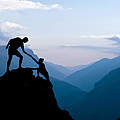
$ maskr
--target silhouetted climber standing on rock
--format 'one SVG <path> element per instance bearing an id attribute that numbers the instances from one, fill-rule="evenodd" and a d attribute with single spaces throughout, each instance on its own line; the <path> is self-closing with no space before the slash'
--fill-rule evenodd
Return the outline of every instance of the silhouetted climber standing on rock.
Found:
<path id="1" fill-rule="evenodd" d="M 18 37 L 11 39 L 8 43 L 6 47 L 7 50 L 8 48 L 8 55 L 9 59 L 8 57 L 7 68 L 7 73 L 9 70 L 9 68 L 13 55 L 15 55 L 20 58 L 19 63 L 19 68 L 21 68 L 23 57 L 17 49 L 20 47 L 21 47 L 22 51 L 26 54 L 30 56 L 24 49 L 24 43 L 28 42 L 28 38 L 26 37 L 25 37 L 22 39 Z"/>
<path id="2" fill-rule="evenodd" d="M 37 74 L 39 78 L 39 74 L 40 72 L 43 76 L 44 74 L 44 76 L 48 81 L 49 79 L 49 75 L 45 67 L 45 64 L 43 63 L 44 59 L 42 58 L 38 59 L 40 60 L 38 61 L 33 57 L 30 55 L 29 55 L 39 66 L 40 67 L 35 69 L 37 69 Z"/>

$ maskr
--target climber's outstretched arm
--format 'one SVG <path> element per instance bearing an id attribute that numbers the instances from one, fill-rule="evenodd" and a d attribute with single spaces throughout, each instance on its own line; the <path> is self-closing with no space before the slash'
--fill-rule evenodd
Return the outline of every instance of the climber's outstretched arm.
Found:
<path id="1" fill-rule="evenodd" d="M 30 57 L 38 64 L 39 64 L 37 60 L 31 55 L 27 53 L 24 49 L 24 45 L 21 46 L 23 52 Z"/>
<path id="2" fill-rule="evenodd" d="M 39 63 L 32 55 L 29 55 L 38 65 Z"/>

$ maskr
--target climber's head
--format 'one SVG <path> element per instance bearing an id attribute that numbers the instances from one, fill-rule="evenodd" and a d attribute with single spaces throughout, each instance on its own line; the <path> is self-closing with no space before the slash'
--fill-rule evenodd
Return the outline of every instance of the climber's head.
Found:
<path id="1" fill-rule="evenodd" d="M 24 43 L 28 42 L 28 38 L 26 37 L 24 37 L 23 40 Z"/>
<path id="2" fill-rule="evenodd" d="M 44 58 L 40 58 L 39 61 L 39 63 L 42 63 L 44 60 Z"/>

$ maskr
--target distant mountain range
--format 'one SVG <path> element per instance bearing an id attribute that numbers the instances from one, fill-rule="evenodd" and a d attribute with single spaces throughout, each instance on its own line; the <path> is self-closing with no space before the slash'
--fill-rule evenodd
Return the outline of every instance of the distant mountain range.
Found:
<path id="1" fill-rule="evenodd" d="M 114 70 L 101 79 L 100 81 L 96 83 L 94 90 L 93 89 L 90 93 L 86 94 L 86 96 L 82 102 L 76 103 L 77 104 L 73 106 L 74 111 L 72 113 L 74 114 L 72 114 L 76 120 L 118 120 L 116 119 L 120 117 L 120 68 Z"/>
<path id="2" fill-rule="evenodd" d="M 70 108 L 74 106 L 73 105 L 76 103 L 79 103 L 84 97 L 86 94 L 87 93 L 74 86 L 65 82 L 63 82 L 63 81 L 52 78 L 51 77 L 51 81 L 53 85 L 53 89 L 55 93 L 56 98 L 58 102 L 58 103 L 62 109 L 63 108 L 68 109 L 68 112 Z"/>
<path id="3" fill-rule="evenodd" d="M 89 64 L 87 65 L 80 65 L 71 67 L 67 67 L 71 72 L 71 74 L 78 71 L 83 69 L 89 66 Z"/>
<path id="4" fill-rule="evenodd" d="M 54 64 L 49 62 L 47 65 L 50 66 L 54 67 L 54 70 L 55 68 L 58 72 L 59 71 L 65 75 L 68 76 L 75 72 L 87 67 L 88 66 L 90 65 L 80 65 L 71 67 L 65 66 Z"/>
<path id="5" fill-rule="evenodd" d="M 100 80 L 107 74 L 111 71 L 115 69 L 120 67 L 120 56 L 118 57 L 117 57 L 113 59 L 109 59 L 105 58 L 97 62 L 92 64 L 85 68 L 74 73 L 69 76 L 66 77 L 63 81 L 67 82 L 77 87 L 78 87 L 84 91 L 88 91 L 87 92 L 93 89 L 96 82 L 98 82 Z"/>

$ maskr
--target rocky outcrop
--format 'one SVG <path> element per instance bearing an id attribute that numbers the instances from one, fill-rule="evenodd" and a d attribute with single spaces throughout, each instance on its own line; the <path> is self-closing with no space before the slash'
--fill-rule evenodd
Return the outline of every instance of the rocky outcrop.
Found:
<path id="1" fill-rule="evenodd" d="M 0 77 L 0 87 L 2 91 L 1 94 L 2 100 L 6 103 L 2 106 L 6 106 L 8 107 L 7 110 L 11 107 L 16 106 L 16 108 L 14 110 L 16 111 L 21 108 L 22 105 L 23 109 L 22 107 L 23 112 L 24 110 L 25 118 L 30 119 L 50 120 L 73 120 L 72 118 L 66 110 L 61 110 L 57 104 L 56 97 L 55 99 L 54 93 L 52 89 L 52 85 L 50 81 L 44 80 L 43 78 L 37 77 L 34 76 L 33 73 L 32 69 L 28 68 L 23 68 L 25 69 L 21 69 L 13 70 Z M 6 101 L 8 102 L 5 102 Z"/>

